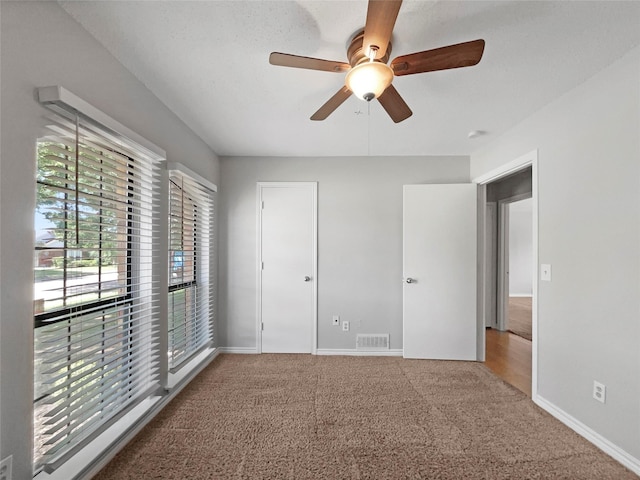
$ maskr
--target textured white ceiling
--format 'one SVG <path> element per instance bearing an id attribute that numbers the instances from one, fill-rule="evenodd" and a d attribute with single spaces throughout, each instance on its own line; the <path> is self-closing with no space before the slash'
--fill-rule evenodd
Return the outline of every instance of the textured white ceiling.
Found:
<path id="1" fill-rule="evenodd" d="M 395 125 L 376 101 L 369 104 L 352 97 L 324 122 L 312 122 L 308 118 L 344 84 L 344 74 L 270 66 L 268 55 L 273 51 L 344 61 L 350 36 L 365 25 L 367 0 L 277 1 L 67 1 L 59 4 L 220 155 L 228 156 L 301 156 L 467 154 L 489 141 L 640 44 L 640 2 L 514 1 L 404 1 L 394 31 L 392 57 L 484 37 L 486 41 L 485 55 L 478 66 L 395 78 L 394 85 L 414 112 L 412 118 Z M 484 130 L 488 134 L 472 140 L 466 137 L 470 130 Z"/>

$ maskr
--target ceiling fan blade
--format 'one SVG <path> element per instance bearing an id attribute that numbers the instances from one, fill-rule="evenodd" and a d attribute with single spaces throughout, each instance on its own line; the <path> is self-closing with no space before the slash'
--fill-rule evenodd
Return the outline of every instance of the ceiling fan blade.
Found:
<path id="1" fill-rule="evenodd" d="M 388 114 L 395 123 L 398 123 L 406 119 L 412 115 L 412 112 L 408 106 L 404 101 L 393 85 L 389 85 L 385 90 L 378 98 L 378 100 Z"/>
<path id="2" fill-rule="evenodd" d="M 378 48 L 375 59 L 379 59 L 385 56 L 387 49 L 401 4 L 403 0 L 369 0 L 366 22 L 364 31 L 363 48 L 365 55 L 368 55 L 370 45 Z"/>
<path id="3" fill-rule="evenodd" d="M 311 120 L 317 121 L 324 120 L 334 111 L 346 100 L 353 94 L 346 86 L 344 86 L 334 95 L 319 109 L 311 116 Z"/>
<path id="4" fill-rule="evenodd" d="M 481 59 L 483 54 L 485 42 L 482 38 L 477 40 L 453 45 L 397 57 L 391 62 L 391 66 L 396 76 L 406 75 L 464 67 L 476 65 Z"/>
<path id="5" fill-rule="evenodd" d="M 344 72 L 350 69 L 351 67 L 348 63 L 314 58 L 276 52 L 271 52 L 269 59 L 270 64 L 280 66 L 316 70 L 332 72 Z"/>

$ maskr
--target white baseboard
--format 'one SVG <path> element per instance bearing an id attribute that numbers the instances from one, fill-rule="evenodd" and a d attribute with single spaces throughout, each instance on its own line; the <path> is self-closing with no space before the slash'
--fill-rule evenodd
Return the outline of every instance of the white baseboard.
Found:
<path id="1" fill-rule="evenodd" d="M 237 354 L 257 354 L 257 348 L 255 347 L 219 347 L 220 353 Z"/>
<path id="2" fill-rule="evenodd" d="M 634 457 L 596 432 L 592 429 L 542 397 L 536 394 L 531 399 L 544 410 L 592 443 L 627 468 L 633 471 L 635 474 L 640 476 L 640 460 Z"/>
<path id="3" fill-rule="evenodd" d="M 365 351 L 366 350 L 344 349 L 317 349 L 316 355 L 331 355 L 354 356 L 387 356 L 400 357 L 404 354 L 402 349 L 377 350 Z"/>
<path id="4" fill-rule="evenodd" d="M 321 355 L 325 356 L 330 355 L 353 356 L 397 356 L 401 357 L 403 354 L 403 349 L 398 349 L 371 351 L 348 349 L 316 349 L 316 355 Z M 218 349 L 220 353 L 237 354 L 258 354 L 256 347 L 219 347 Z"/>
<path id="5" fill-rule="evenodd" d="M 532 298 L 533 295 L 530 293 L 511 293 L 510 291 L 509 296 L 510 297 L 521 297 Z"/>

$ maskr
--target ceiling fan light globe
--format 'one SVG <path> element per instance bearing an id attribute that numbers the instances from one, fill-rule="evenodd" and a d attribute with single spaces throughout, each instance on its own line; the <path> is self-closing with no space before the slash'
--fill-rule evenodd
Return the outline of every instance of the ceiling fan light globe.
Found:
<path id="1" fill-rule="evenodd" d="M 391 83 L 393 79 L 393 71 L 389 66 L 383 63 L 374 61 L 360 64 L 352 68 L 347 74 L 345 80 L 345 85 L 359 98 L 366 101 L 370 101 L 374 98 L 378 98 Z"/>

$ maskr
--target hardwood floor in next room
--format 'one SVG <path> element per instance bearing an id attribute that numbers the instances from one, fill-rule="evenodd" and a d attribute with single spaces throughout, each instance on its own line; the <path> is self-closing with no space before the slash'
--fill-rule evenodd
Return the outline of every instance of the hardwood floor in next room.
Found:
<path id="1" fill-rule="evenodd" d="M 486 331 L 486 355 L 485 362 L 486 366 L 502 379 L 520 390 L 531 397 L 532 347 L 532 342 L 514 334 L 509 332 L 503 332 L 489 328 Z"/>

